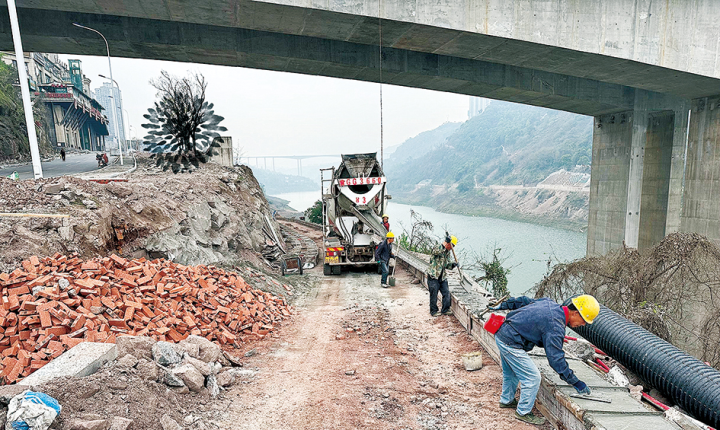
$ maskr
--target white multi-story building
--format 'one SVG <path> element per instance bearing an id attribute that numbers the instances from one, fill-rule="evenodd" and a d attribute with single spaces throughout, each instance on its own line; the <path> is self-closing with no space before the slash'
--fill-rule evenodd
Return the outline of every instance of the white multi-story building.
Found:
<path id="1" fill-rule="evenodd" d="M 474 97 L 470 96 L 469 99 L 469 104 L 468 119 L 472 118 L 483 113 L 486 108 L 487 108 L 491 101 L 492 100 L 484 98 L 478 97 Z"/>
<path id="2" fill-rule="evenodd" d="M 121 107 L 121 94 L 118 88 L 108 82 L 104 82 L 102 86 L 100 86 L 94 90 L 94 98 L 102 105 L 105 110 L 105 114 L 109 120 L 108 129 L 109 135 L 105 142 L 115 142 L 115 125 L 112 121 L 117 119 L 118 139 L 119 142 L 126 142 L 126 138 L 124 128 L 124 119 Z M 111 109 L 115 109 L 115 115 L 113 116 Z"/>

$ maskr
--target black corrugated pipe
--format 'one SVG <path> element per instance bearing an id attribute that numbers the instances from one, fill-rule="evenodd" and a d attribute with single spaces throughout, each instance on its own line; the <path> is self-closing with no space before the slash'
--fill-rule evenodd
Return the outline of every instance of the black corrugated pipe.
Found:
<path id="1" fill-rule="evenodd" d="M 638 375 L 644 382 L 653 386 L 695 418 L 715 428 L 720 428 L 720 372 L 624 318 L 608 308 L 602 306 L 599 315 L 592 325 L 587 325 L 574 329 L 579 334 L 627 368 Z"/>

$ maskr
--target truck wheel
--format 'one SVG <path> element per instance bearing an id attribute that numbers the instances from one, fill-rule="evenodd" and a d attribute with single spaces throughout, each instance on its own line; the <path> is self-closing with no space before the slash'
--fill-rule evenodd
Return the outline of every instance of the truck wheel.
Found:
<path id="1" fill-rule="evenodd" d="M 332 268 L 329 264 L 325 263 L 323 266 L 323 274 L 327 276 L 332 275 Z"/>
<path id="2" fill-rule="evenodd" d="M 333 267 L 332 268 L 332 274 L 335 275 L 340 275 L 341 273 L 342 266 L 335 266 Z"/>

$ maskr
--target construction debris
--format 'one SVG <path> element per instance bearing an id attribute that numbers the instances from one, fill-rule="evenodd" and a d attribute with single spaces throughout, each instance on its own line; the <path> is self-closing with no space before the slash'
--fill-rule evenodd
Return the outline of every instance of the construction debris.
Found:
<path id="1" fill-rule="evenodd" d="M 76 252 L 84 259 L 116 253 L 133 258 L 166 258 L 185 265 L 210 264 L 242 264 L 248 261 L 257 266 L 265 264 L 259 254 L 267 242 L 262 230 L 270 224 L 279 235 L 279 227 L 262 192 L 250 169 L 245 167 L 227 168 L 209 163 L 191 174 L 168 175 L 156 168 L 154 161 L 138 156 L 138 170 L 131 175 L 128 182 L 111 182 L 105 185 L 73 177 L 51 178 L 17 182 L 0 177 L 0 214 L 35 214 L 31 216 L 0 216 L 0 270 L 12 270 L 22 261 L 33 255 L 49 256 L 57 252 L 68 254 Z M 64 215 L 64 217 L 39 217 L 35 215 Z"/>
<path id="2" fill-rule="evenodd" d="M 85 341 L 115 343 L 118 336 L 148 336 L 159 342 L 155 345 L 151 355 L 161 354 L 168 365 L 177 363 L 183 357 L 171 348 L 163 348 L 164 341 L 178 343 L 194 335 L 187 352 L 192 357 L 196 350 L 199 358 L 206 362 L 220 360 L 223 351 L 213 341 L 220 345 L 238 345 L 246 341 L 264 337 L 283 319 L 291 314 L 285 299 L 250 287 L 240 275 L 211 266 L 185 266 L 162 259 L 149 260 L 143 259 L 129 260 L 115 255 L 83 261 L 76 255 L 67 256 L 57 253 L 53 257 L 40 259 L 34 256 L 22 262 L 22 266 L 9 273 L 0 273 L 0 285 L 3 297 L 0 312 L 0 376 L 7 384 L 19 381 L 75 345 Z M 215 345 L 215 350 L 206 344 Z"/>

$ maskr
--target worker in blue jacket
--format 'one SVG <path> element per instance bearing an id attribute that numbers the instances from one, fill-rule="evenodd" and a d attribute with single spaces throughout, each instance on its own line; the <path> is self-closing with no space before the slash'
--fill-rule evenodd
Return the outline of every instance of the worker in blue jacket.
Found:
<path id="1" fill-rule="evenodd" d="M 391 231 L 386 234 L 386 240 L 380 243 L 375 252 L 375 258 L 381 269 L 381 287 L 386 288 L 388 287 L 387 280 L 389 273 L 389 260 L 395 257 L 393 250 L 394 235 Z"/>
<path id="2" fill-rule="evenodd" d="M 545 422 L 544 418 L 535 416 L 532 412 L 541 380 L 541 374 L 527 352 L 538 346 L 544 348 L 549 365 L 559 374 L 561 379 L 574 386 L 579 394 L 590 394 L 591 390 L 583 381 L 579 380 L 567 363 L 563 349 L 563 343 L 566 326 L 573 328 L 592 323 L 599 313 L 599 304 L 593 296 L 582 295 L 572 299 L 570 306 L 561 306 L 549 298 L 531 299 L 527 297 L 511 298 L 497 307 L 491 309 L 511 309 L 495 337 L 501 358 L 503 375 L 503 384 L 500 404 L 500 408 L 516 408 L 515 417 L 520 420 L 532 424 L 541 425 Z M 521 389 L 519 401 L 515 399 L 515 393 L 519 382 Z"/>

